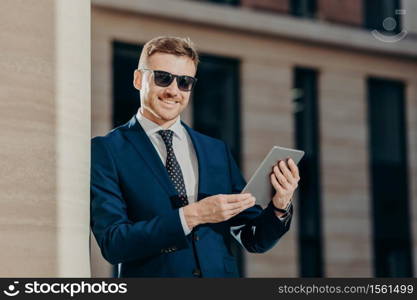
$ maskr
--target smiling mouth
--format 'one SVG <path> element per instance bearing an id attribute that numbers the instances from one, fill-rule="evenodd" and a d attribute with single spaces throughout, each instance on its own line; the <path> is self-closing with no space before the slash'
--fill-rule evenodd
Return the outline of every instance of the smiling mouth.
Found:
<path id="1" fill-rule="evenodd" d="M 171 105 L 173 105 L 179 103 L 179 101 L 171 100 L 162 99 L 158 97 L 158 99 L 164 103 Z"/>

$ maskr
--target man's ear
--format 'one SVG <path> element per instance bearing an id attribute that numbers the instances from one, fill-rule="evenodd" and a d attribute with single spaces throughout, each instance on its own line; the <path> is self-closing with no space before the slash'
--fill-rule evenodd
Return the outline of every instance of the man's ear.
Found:
<path id="1" fill-rule="evenodd" d="M 142 72 L 136 69 L 134 72 L 134 78 L 133 83 L 134 87 L 138 90 L 141 90 L 142 80 Z"/>

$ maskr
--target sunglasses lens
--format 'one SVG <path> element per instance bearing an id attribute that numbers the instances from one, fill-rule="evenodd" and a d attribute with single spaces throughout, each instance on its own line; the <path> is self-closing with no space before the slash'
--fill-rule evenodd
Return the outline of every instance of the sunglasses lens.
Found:
<path id="1" fill-rule="evenodd" d="M 187 76 L 181 76 L 177 78 L 177 82 L 178 86 L 179 89 L 185 91 L 189 91 L 192 89 L 195 82 L 195 80 L 193 77 Z"/>
<path id="2" fill-rule="evenodd" d="M 156 85 L 164 87 L 169 86 L 173 80 L 173 77 L 171 73 L 160 71 L 154 71 L 154 80 Z"/>
<path id="3" fill-rule="evenodd" d="M 180 90 L 185 91 L 191 91 L 196 81 L 197 80 L 193 77 L 187 76 L 176 76 L 170 73 L 168 72 L 155 70 L 154 72 L 153 70 L 154 76 L 154 80 L 155 84 L 162 87 L 166 87 L 170 85 L 174 79 L 176 77 L 177 79 L 177 85 Z"/>

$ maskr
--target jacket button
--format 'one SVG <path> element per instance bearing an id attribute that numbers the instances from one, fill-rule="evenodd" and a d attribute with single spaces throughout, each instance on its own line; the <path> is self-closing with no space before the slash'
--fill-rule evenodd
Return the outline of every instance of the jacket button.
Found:
<path id="1" fill-rule="evenodd" d="M 197 241 L 199 240 L 199 237 L 196 233 L 194 236 L 194 240 Z"/>
<path id="2" fill-rule="evenodd" d="M 201 275 L 201 273 L 200 269 L 197 268 L 193 270 L 193 276 L 198 277 L 202 276 Z"/>

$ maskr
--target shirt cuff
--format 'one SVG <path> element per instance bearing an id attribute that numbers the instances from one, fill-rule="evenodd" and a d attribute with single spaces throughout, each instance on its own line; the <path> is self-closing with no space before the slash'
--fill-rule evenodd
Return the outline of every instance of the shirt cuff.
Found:
<path id="1" fill-rule="evenodd" d="M 179 214 L 183 230 L 185 235 L 187 235 L 191 233 L 191 231 L 187 225 L 184 214 L 183 209 L 183 207 L 179 208 Z"/>
<path id="2" fill-rule="evenodd" d="M 280 220 L 283 221 L 287 219 L 290 215 L 290 213 L 285 214 L 281 216 L 280 216 L 275 212 L 276 217 Z"/>
<path id="3" fill-rule="evenodd" d="M 288 212 L 286 213 L 281 216 L 278 215 L 278 212 L 274 212 L 276 216 L 279 220 L 283 221 L 287 219 L 288 219 L 289 216 L 291 216 L 291 212 L 292 202 L 290 202 L 286 208 L 284 209 Z"/>

